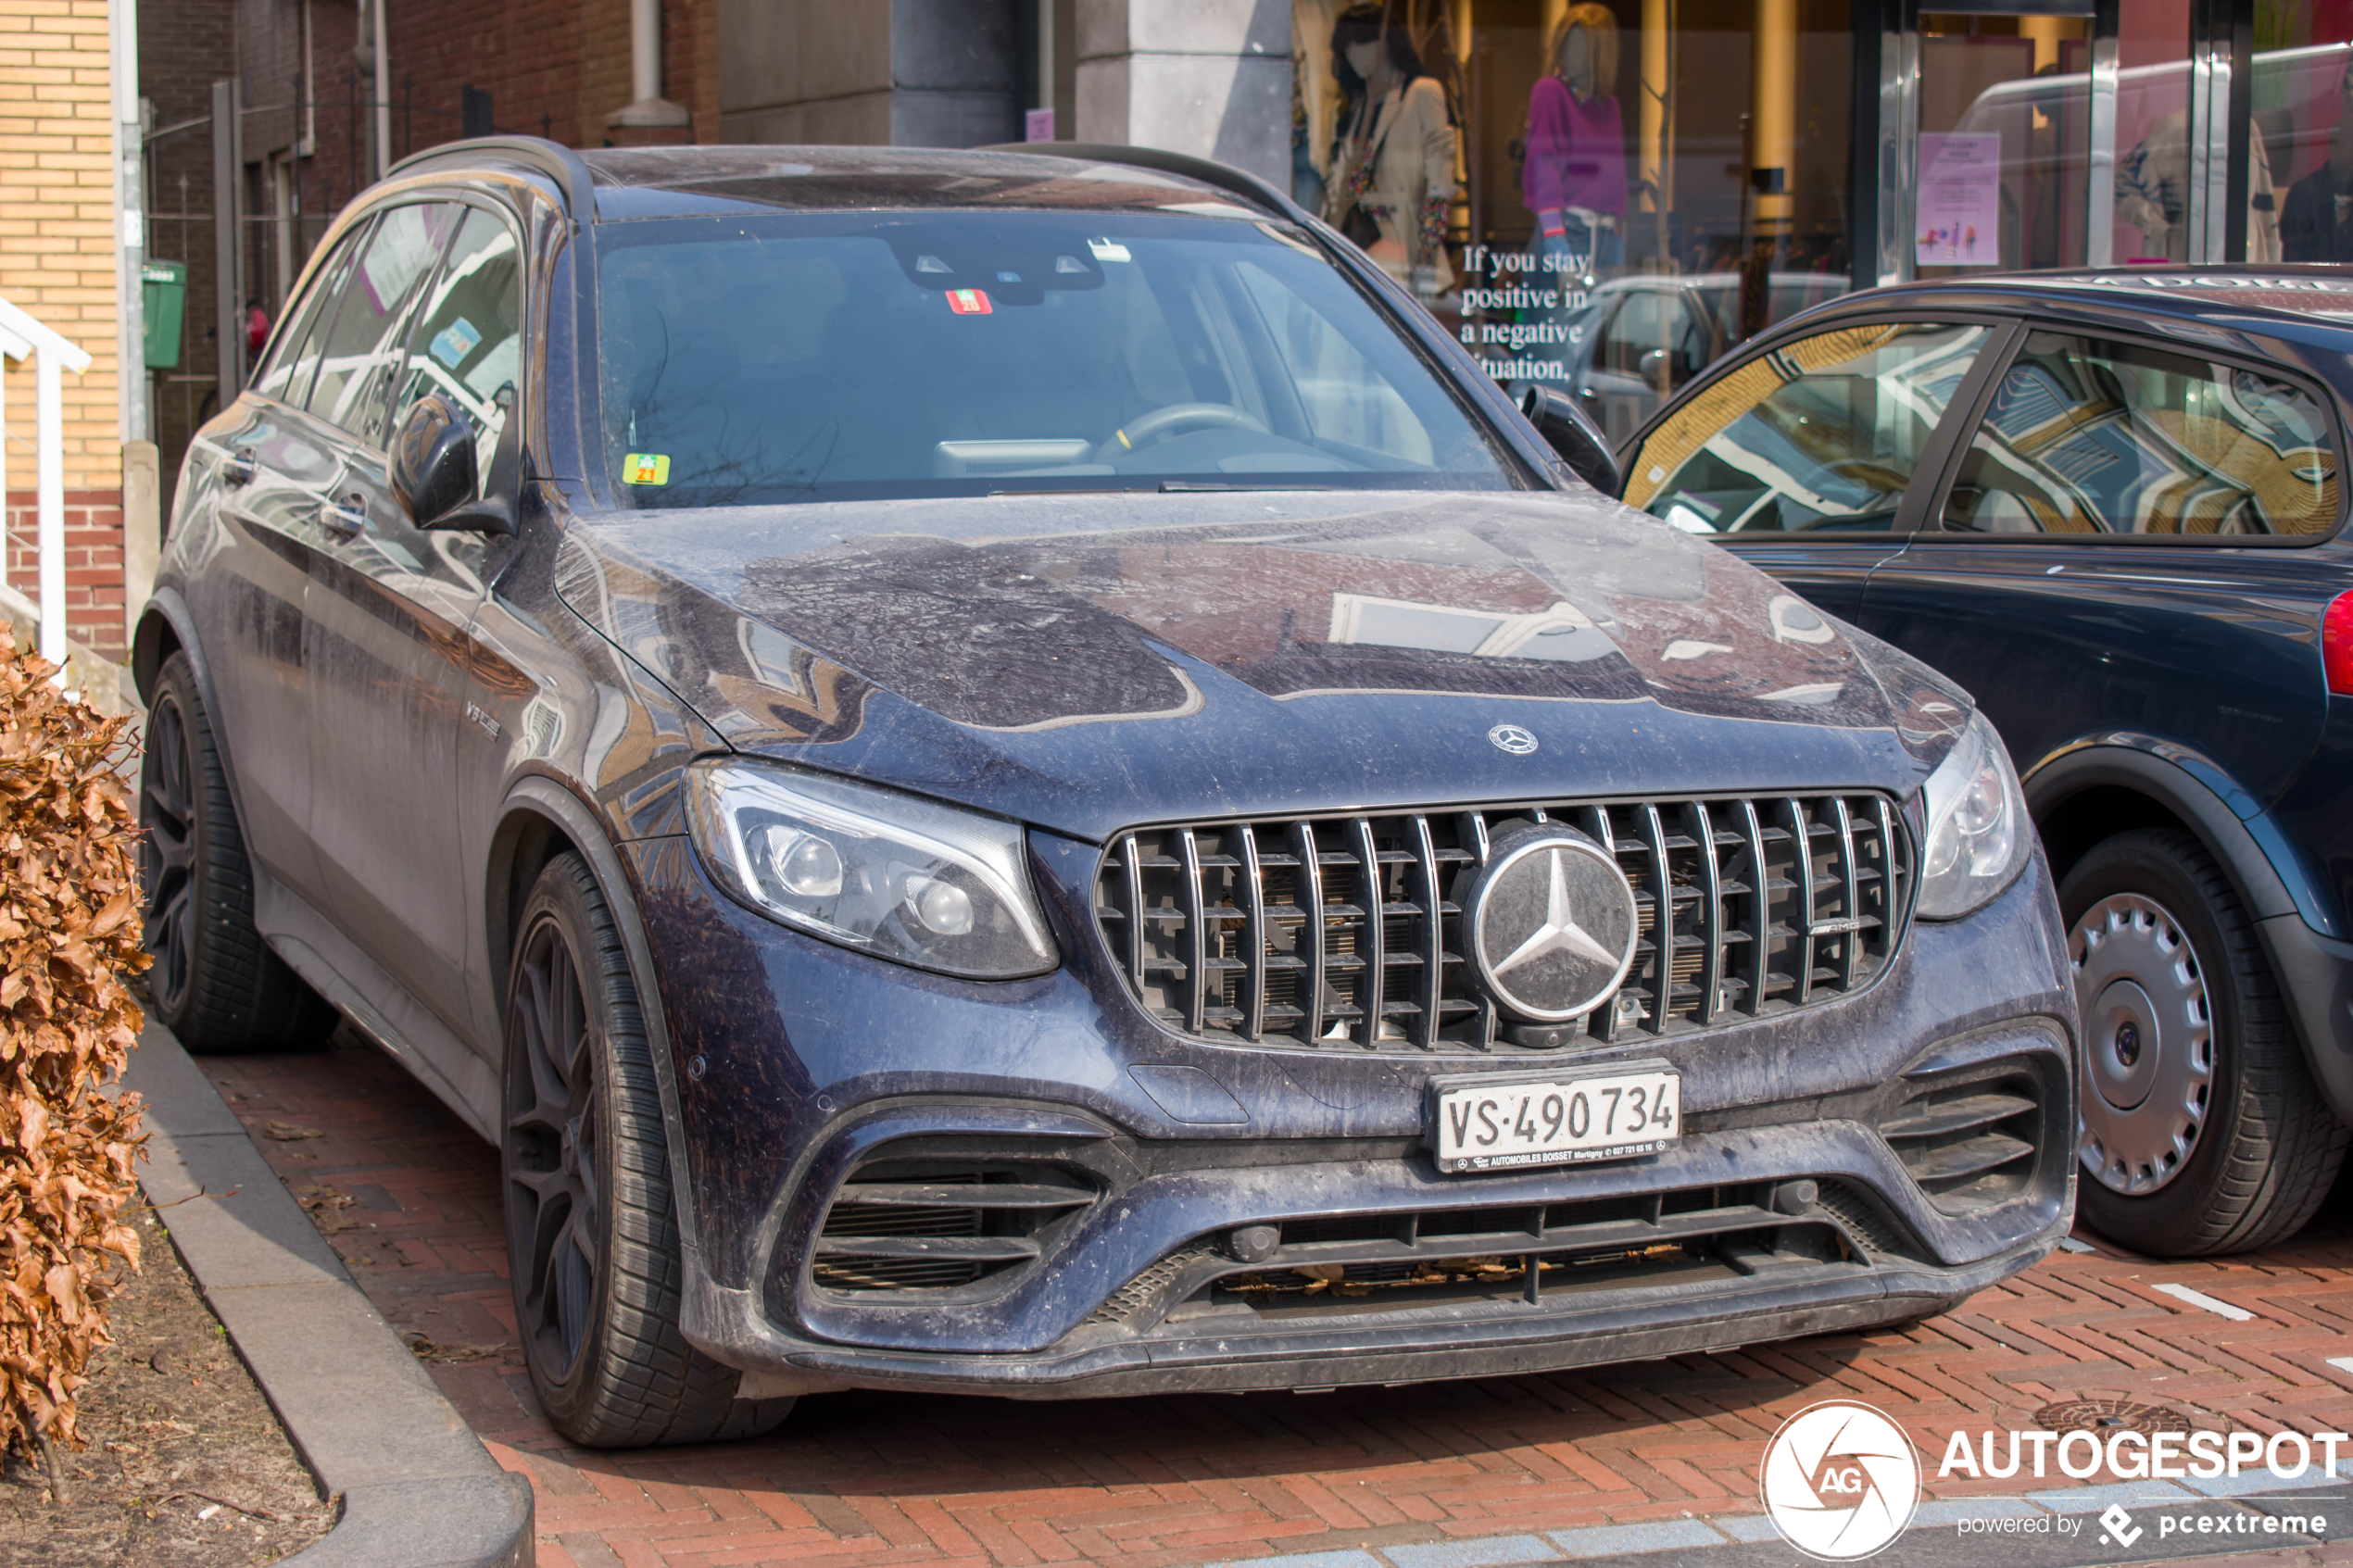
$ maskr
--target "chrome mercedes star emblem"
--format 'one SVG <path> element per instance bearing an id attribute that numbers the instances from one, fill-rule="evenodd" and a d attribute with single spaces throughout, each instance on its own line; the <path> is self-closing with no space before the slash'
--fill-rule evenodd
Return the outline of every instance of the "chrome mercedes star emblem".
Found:
<path id="1" fill-rule="evenodd" d="M 1488 863 L 1462 898 L 1470 922 L 1472 956 L 1485 991 L 1509 1013 L 1536 1022 L 1559 1022 L 1585 1015 L 1618 987 L 1633 960 L 1639 923 L 1633 892 L 1613 855 L 1587 834 L 1554 822 L 1509 825 L 1492 837 Z"/>
<path id="2" fill-rule="evenodd" d="M 1618 959 L 1575 922 L 1563 849 L 1553 847 L 1541 852 L 1550 872 L 1544 921 L 1510 955 L 1491 968 L 1497 978 L 1556 951 L 1576 953 L 1605 966 L 1615 966 Z"/>
<path id="3" fill-rule="evenodd" d="M 1494 726 L 1488 734 L 1489 741 L 1498 748 L 1511 755 L 1523 756 L 1536 752 L 1540 744 L 1536 736 L 1529 731 L 1518 725 L 1506 723 Z"/>

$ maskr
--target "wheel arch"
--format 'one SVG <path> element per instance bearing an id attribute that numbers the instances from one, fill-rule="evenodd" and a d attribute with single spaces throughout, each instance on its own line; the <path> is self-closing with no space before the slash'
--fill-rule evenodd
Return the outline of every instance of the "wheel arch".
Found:
<path id="1" fill-rule="evenodd" d="M 2106 742 L 2068 749 L 2034 766 L 2021 781 L 2029 810 L 2042 836 L 2055 884 L 2095 845 L 2115 834 L 2143 827 L 2174 827 L 2192 834 L 2221 864 L 2242 902 L 2256 920 L 2296 911 L 2299 901 L 2231 802 L 2213 785 L 2169 756 L 2141 746 Z M 2205 765 L 2231 795 L 2251 802 L 2252 797 L 2211 762 Z"/>
<path id="2" fill-rule="evenodd" d="M 175 588 L 163 587 L 150 598 L 134 631 L 131 661 L 135 686 L 143 704 L 151 707 L 161 665 L 175 652 L 186 656 L 196 687 L 196 693 L 213 734 L 215 748 L 227 786 L 231 807 L 241 836 L 245 833 L 247 821 L 243 809 L 241 781 L 236 759 L 220 730 L 221 710 L 212 672 L 186 604 Z"/>
<path id="3" fill-rule="evenodd" d="M 566 785 L 542 774 L 519 779 L 503 801 L 493 835 L 484 882 L 484 936 L 488 969 L 500 1020 L 500 1047 L 503 1058 L 505 1002 L 518 920 L 532 885 L 548 862 L 567 851 L 578 854 L 589 869 L 622 935 L 653 1060 L 665 1134 L 675 1172 L 671 1186 L 677 1210 L 682 1255 L 689 1274 L 689 1292 L 700 1276 L 698 1217 L 665 1010 L 632 878 L 597 814 Z"/>

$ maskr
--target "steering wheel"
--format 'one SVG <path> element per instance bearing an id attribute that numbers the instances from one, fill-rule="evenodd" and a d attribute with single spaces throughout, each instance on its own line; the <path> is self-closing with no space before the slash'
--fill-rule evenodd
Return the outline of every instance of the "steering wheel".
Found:
<path id="1" fill-rule="evenodd" d="M 1239 427 L 1265 433 L 1267 428 L 1263 421 L 1232 406 L 1202 402 L 1165 405 L 1115 432 L 1097 447 L 1090 460 L 1104 464 L 1187 430 L 1217 427 Z"/>

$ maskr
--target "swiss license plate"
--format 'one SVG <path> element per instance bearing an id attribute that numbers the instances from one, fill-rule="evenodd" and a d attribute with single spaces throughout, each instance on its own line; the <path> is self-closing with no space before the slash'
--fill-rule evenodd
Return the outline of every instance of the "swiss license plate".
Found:
<path id="1" fill-rule="evenodd" d="M 1484 1172 L 1608 1160 L 1657 1153 L 1676 1145 L 1680 1135 L 1680 1079 L 1675 1069 L 1663 1063 L 1620 1063 L 1589 1074 L 1558 1074 L 1540 1080 L 1497 1080 L 1492 1077 L 1455 1077 L 1432 1081 L 1428 1141 L 1440 1172 Z"/>

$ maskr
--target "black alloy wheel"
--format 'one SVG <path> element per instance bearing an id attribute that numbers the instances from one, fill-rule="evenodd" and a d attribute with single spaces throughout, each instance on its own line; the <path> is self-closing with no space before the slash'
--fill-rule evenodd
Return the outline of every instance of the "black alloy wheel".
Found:
<path id="1" fill-rule="evenodd" d="M 696 1351 L 678 1332 L 683 1261 L 658 1081 L 625 949 L 609 905 L 584 860 L 565 852 L 545 866 L 524 905 L 509 980 L 502 1160 L 510 1281 L 527 1368 L 542 1407 L 561 1435 L 585 1447 L 633 1447 L 757 1436 L 783 1422 L 794 1400 L 736 1399 L 742 1374 Z"/>
<path id="2" fill-rule="evenodd" d="M 141 773 L 139 871 L 144 893 L 143 944 L 155 960 L 146 979 L 155 1014 L 192 1053 L 271 1052 L 314 1047 L 325 1042 L 336 1014 L 267 947 L 254 924 L 253 877 L 213 734 L 187 656 L 174 652 L 161 666 L 152 692 Z"/>
<path id="3" fill-rule="evenodd" d="M 2317 1092 L 2256 930 L 2221 868 L 2194 836 L 2175 829 L 2122 833 L 2094 847 L 2069 872 L 2058 891 L 2084 1036 L 2080 1069 L 2079 1210 L 2096 1230 L 2133 1249 L 2156 1256 L 2200 1256 L 2256 1249 L 2300 1230 L 2332 1186 L 2348 1135 Z"/>

